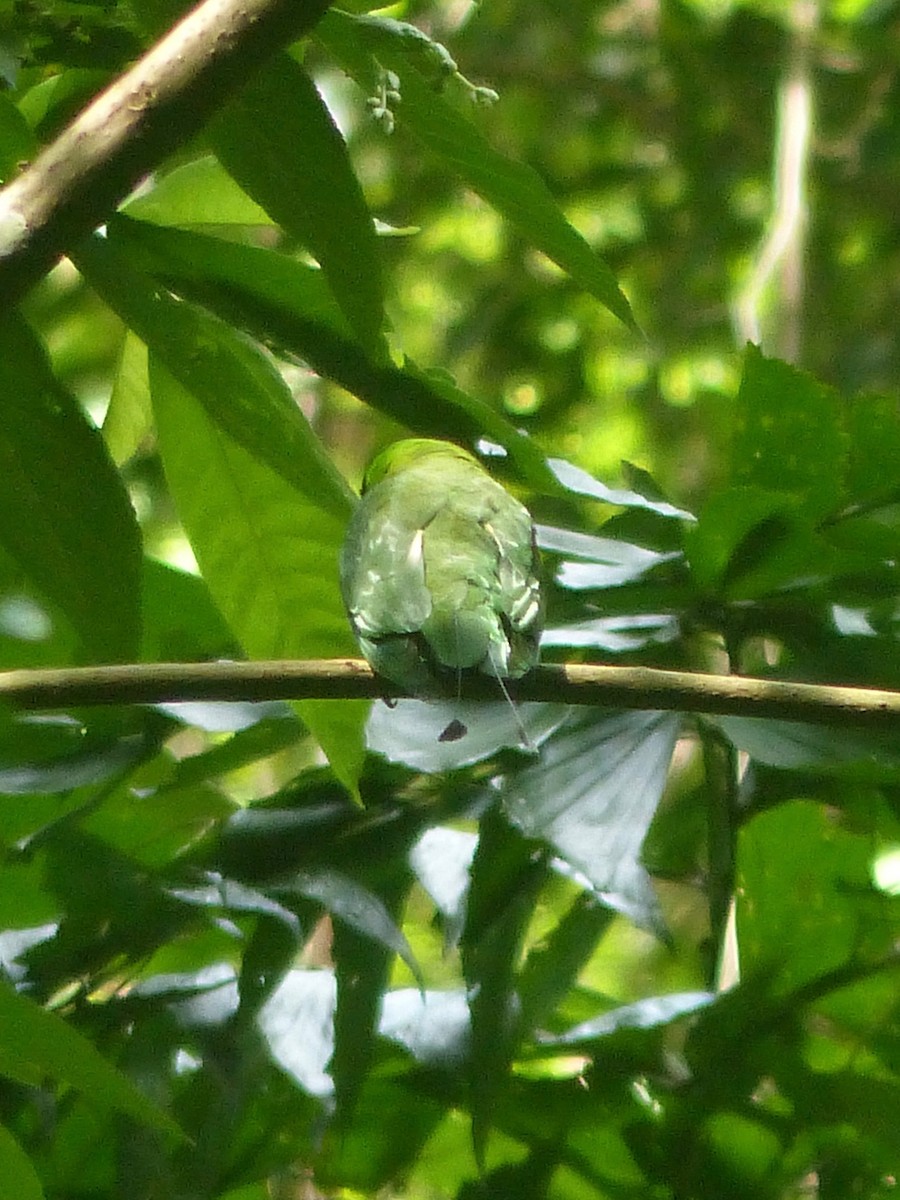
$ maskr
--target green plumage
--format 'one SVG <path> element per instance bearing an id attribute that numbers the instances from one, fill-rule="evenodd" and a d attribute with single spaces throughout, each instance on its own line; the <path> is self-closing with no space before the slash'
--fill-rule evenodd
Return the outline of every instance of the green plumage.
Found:
<path id="1" fill-rule="evenodd" d="M 412 692 L 428 692 L 440 678 L 475 670 L 501 678 L 520 677 L 536 663 L 543 613 L 533 524 L 529 512 L 479 465 L 471 455 L 451 443 L 411 438 L 389 447 L 369 466 L 360 503 L 350 523 L 341 556 L 341 582 L 344 601 L 364 655 L 376 671 Z"/>

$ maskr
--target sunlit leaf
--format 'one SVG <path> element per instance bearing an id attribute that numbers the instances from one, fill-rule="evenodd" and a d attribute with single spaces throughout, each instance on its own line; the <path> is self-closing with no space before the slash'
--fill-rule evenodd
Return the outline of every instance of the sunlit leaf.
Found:
<path id="1" fill-rule="evenodd" d="M 377 236 L 343 140 L 313 82 L 300 66 L 285 54 L 271 61 L 265 70 L 229 104 L 212 126 L 212 140 L 218 156 L 238 182 L 276 221 L 305 245 L 319 262 L 335 296 L 363 346 L 377 357 L 385 357 L 382 347 L 383 301 L 380 256 Z"/>
<path id="2" fill-rule="evenodd" d="M 770 492 L 790 493 L 803 511 L 814 518 L 835 509 L 840 495 L 848 442 L 843 430 L 839 398 L 834 390 L 805 373 L 781 361 L 764 357 L 755 345 L 746 348 L 743 375 L 737 401 L 736 437 L 732 447 L 732 478 L 735 483 Z"/>
<path id="3" fill-rule="evenodd" d="M 504 747 L 523 750 L 521 729 L 508 703 L 477 701 L 422 701 L 402 699 L 390 707 L 380 704 L 373 705 L 366 728 L 368 748 L 389 759 L 425 772 L 440 772 L 474 764 L 494 754 Z M 567 716 L 568 705 L 525 703 L 517 706 L 519 719 L 533 744 L 540 746 Z M 454 720 L 465 728 L 465 733 L 456 740 L 441 740 L 441 735 Z"/>
<path id="4" fill-rule="evenodd" d="M 871 942 L 870 955 L 880 941 L 883 954 L 889 947 L 893 922 L 889 899 L 874 892 L 871 882 L 871 848 L 868 838 L 848 829 L 822 806 L 798 800 L 757 815 L 742 828 L 738 846 L 737 924 L 743 975 L 766 974 L 777 976 L 779 988 L 795 987 L 841 967 L 855 955 L 866 955 L 866 941 Z M 790 846 L 791 870 L 783 871 L 781 848 Z M 876 914 L 881 909 L 880 936 Z"/>
<path id="5" fill-rule="evenodd" d="M 44 1200 L 44 1192 L 39 1178 L 29 1158 L 7 1128 L 0 1126 L 0 1171 L 4 1180 L 4 1186 L 19 1200 Z"/>
<path id="6" fill-rule="evenodd" d="M 565 460 L 557 458 L 550 458 L 548 464 L 559 482 L 568 490 L 576 494 L 603 501 L 612 505 L 628 508 L 643 509 L 664 517 L 688 521 L 696 520 L 693 514 L 668 502 L 644 495 L 636 491 L 610 488 L 584 470 Z"/>
<path id="7" fill-rule="evenodd" d="M 152 1102 L 124 1075 L 110 1064 L 85 1037 L 56 1014 L 43 1009 L 27 996 L 18 994 L 5 983 L 0 983 L 0 1029 L 3 1033 L 3 1048 L 0 1052 L 0 1072 L 19 1079 L 36 1081 L 45 1076 L 80 1090 L 101 1109 L 112 1108 L 169 1133 L 181 1136 L 179 1129 L 172 1119 Z"/>
<path id="8" fill-rule="evenodd" d="M 318 35 L 352 74 L 359 65 L 359 49 L 373 46 L 378 62 L 391 69 L 400 79 L 401 100 L 396 115 L 453 172 L 519 228 L 520 232 L 631 328 L 637 329 L 631 309 L 610 269 L 565 218 L 542 179 L 533 169 L 494 150 L 476 127 L 440 94 L 439 90 L 420 73 L 404 42 L 405 30 L 413 37 L 419 32 L 398 22 L 357 19 L 332 10 L 318 26 Z M 359 81 L 368 89 L 371 84 L 371 74 Z"/>
<path id="9" fill-rule="evenodd" d="M 559 1034 L 542 1036 L 540 1040 L 543 1045 L 588 1047 L 591 1042 L 609 1035 L 621 1029 L 646 1029 L 665 1024 L 705 1007 L 715 999 L 715 994 L 708 992 L 688 992 L 652 997 L 613 1009 L 597 1017 L 574 1026 Z"/>
<path id="10" fill-rule="evenodd" d="M 135 218 L 167 226 L 218 225 L 271 225 L 273 221 L 263 208 L 248 196 L 213 156 L 208 155 L 177 166 L 160 177 L 155 178 L 150 188 L 137 194 L 124 205 L 122 211 Z"/>
<path id="11" fill-rule="evenodd" d="M 506 778 L 503 787 L 504 806 L 510 818 L 527 837 L 544 839 L 609 903 L 640 923 L 659 929 L 659 913 L 655 896 L 639 859 L 640 848 L 665 785 L 669 763 L 681 723 L 679 714 L 647 713 L 598 714 L 578 713 L 543 746 L 540 761 Z"/>

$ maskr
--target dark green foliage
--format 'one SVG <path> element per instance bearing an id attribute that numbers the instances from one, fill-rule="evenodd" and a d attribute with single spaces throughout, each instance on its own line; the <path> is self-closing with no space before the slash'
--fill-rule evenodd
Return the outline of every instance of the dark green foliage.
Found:
<path id="1" fill-rule="evenodd" d="M 337 560 L 370 452 L 406 435 L 459 441 L 534 514 L 548 605 L 543 656 L 900 688 L 900 420 L 896 326 L 897 58 L 892 5 L 823 5 L 809 60 L 818 125 L 805 180 L 814 207 L 804 246 L 805 296 L 773 280 L 759 347 L 734 347 L 729 311 L 768 220 L 777 94 L 792 56 L 791 5 L 613 2 L 455 4 L 410 0 L 401 22 L 358 0 L 328 14 L 309 43 L 289 48 L 91 237 L 13 313 L 0 322 L 0 669 L 246 657 L 342 658 L 355 652 L 339 591 Z M 0 715 L 0 1193 L 30 1200 L 264 1200 L 327 1195 L 446 1200 L 890 1200 L 900 1164 L 900 755 L 895 734 L 756 719 L 523 704 L 520 720 L 541 754 L 528 755 L 507 705 L 443 701 L 186 704 Z M 26 0 L 0 9 L 0 172 L 9 179 L 78 107 L 149 45 L 142 21 L 164 28 L 179 4 Z M 793 325 L 803 329 L 802 371 L 778 355 Z"/>

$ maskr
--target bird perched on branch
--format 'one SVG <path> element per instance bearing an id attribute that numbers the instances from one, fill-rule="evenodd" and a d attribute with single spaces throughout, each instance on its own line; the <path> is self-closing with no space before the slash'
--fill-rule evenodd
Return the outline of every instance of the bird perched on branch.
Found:
<path id="1" fill-rule="evenodd" d="M 410 438 L 391 445 L 374 460 L 365 475 L 362 498 L 350 522 L 341 556 L 341 584 L 344 601 L 361 649 L 375 671 L 414 694 L 433 694 L 443 683 L 475 670 L 497 678 L 505 694 L 504 680 L 523 676 L 537 662 L 543 610 L 533 523 L 528 510 L 487 473 L 472 455 L 450 442 Z M 442 737 L 463 736 L 447 729 Z"/>

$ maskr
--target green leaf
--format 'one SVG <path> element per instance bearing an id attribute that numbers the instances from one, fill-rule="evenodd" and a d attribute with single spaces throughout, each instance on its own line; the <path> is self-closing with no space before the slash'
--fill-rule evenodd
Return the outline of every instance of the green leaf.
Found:
<path id="1" fill-rule="evenodd" d="M 337 987 L 334 1023 L 334 1049 L 331 1062 L 331 1072 L 334 1079 L 338 1126 L 345 1129 L 352 1126 L 358 1099 L 372 1065 L 381 1006 L 388 979 L 393 954 L 387 947 L 339 918 L 333 925 L 333 945 L 335 958 Z"/>
<path id="2" fill-rule="evenodd" d="M 591 892 L 583 892 L 556 926 L 530 953 L 520 973 L 518 991 L 522 1007 L 521 1020 L 525 1030 L 533 1030 L 547 1019 L 576 982 L 578 975 L 615 916 L 614 910 L 602 905 Z"/>
<path id="3" fill-rule="evenodd" d="M 303 658 L 341 656 L 356 653 L 338 590 L 338 552 L 353 502 L 350 490 L 332 464 L 268 358 L 218 319 L 161 291 L 133 269 L 111 240 L 96 238 L 80 250 L 79 263 L 91 282 L 151 348 L 151 388 L 166 474 L 181 517 L 213 599 L 246 652 L 253 658 Z M 300 715 L 319 741 L 343 782 L 354 791 L 362 761 L 362 728 L 368 706 L 360 703 L 301 702 Z"/>
<path id="4" fill-rule="evenodd" d="M 880 498 L 898 500 L 898 481 L 896 477 L 896 465 L 900 458 L 900 419 L 895 396 L 864 394 L 853 398 L 845 409 L 845 423 L 849 440 L 849 450 L 846 477 L 846 499 L 849 504 Z"/>
<path id="5" fill-rule="evenodd" d="M 399 1050 L 382 1044 L 377 1049 L 377 1055 L 357 1102 L 353 1122 L 346 1129 L 335 1123 L 327 1134 L 317 1163 L 316 1184 L 330 1191 L 334 1188 L 354 1189 L 355 1194 L 372 1196 L 396 1191 L 397 1177 L 406 1179 L 410 1171 L 415 1170 L 423 1153 L 427 1155 L 427 1141 L 448 1115 L 450 1103 L 446 1097 L 425 1087 L 416 1086 L 417 1080 L 408 1076 L 406 1056 Z M 466 1123 L 457 1117 L 453 1122 L 457 1133 L 455 1166 L 461 1153 L 468 1162 L 471 1152 L 462 1132 Z M 430 1180 L 421 1195 L 445 1195 L 446 1174 L 441 1173 L 440 1178 Z"/>
<path id="6" fill-rule="evenodd" d="M 102 434 L 112 459 L 120 467 L 135 455 L 152 430 L 152 410 L 147 372 L 147 348 L 131 331 L 127 330 L 109 403 L 102 427 Z"/>
<path id="7" fill-rule="evenodd" d="M 4 1126 L 0 1126 L 0 1172 L 9 1195 L 15 1196 L 17 1200 L 44 1200 L 44 1194 L 39 1177 L 35 1171 L 30 1159 L 10 1132 Z"/>
<path id="8" fill-rule="evenodd" d="M 176 765 L 166 785 L 182 788 L 201 782 L 206 782 L 265 758 L 297 743 L 304 733 L 303 727 L 291 711 L 289 706 L 285 705 L 282 713 L 269 715 L 249 726 L 237 731 L 224 742 L 214 745 L 210 749 L 180 760 Z"/>
<path id="9" fill-rule="evenodd" d="M 214 122 L 210 133 L 218 156 L 240 185 L 287 231 L 294 236 L 317 258 L 341 307 L 362 345 L 377 358 L 383 357 L 383 294 L 378 239 L 344 142 L 316 88 L 304 70 L 285 54 L 271 61 Z"/>
<path id="10" fill-rule="evenodd" d="M 545 839 L 570 866 L 586 877 L 603 900 L 641 924 L 661 932 L 657 901 L 640 860 L 641 845 L 663 791 L 674 745 L 682 723 L 679 714 L 642 712 L 609 714 L 577 713 L 542 746 L 541 761 L 510 775 L 503 783 L 503 802 L 510 819 L 526 837 Z"/>
<path id="11" fill-rule="evenodd" d="M 839 398 L 833 389 L 780 360 L 765 358 L 755 346 L 749 344 L 745 354 L 744 371 L 737 399 L 736 434 L 732 448 L 732 482 L 771 492 L 790 493 L 805 514 L 815 519 L 836 509 L 841 496 L 847 447 Z"/>
<path id="12" fill-rule="evenodd" d="M 704 991 L 694 992 L 681 992 L 646 998 L 627 1005 L 621 1005 L 570 1028 L 558 1035 L 541 1037 L 542 1046 L 565 1046 L 597 1051 L 602 1040 L 611 1036 L 622 1030 L 635 1030 L 656 1029 L 705 1007 L 715 999 L 715 993 Z"/>
<path id="13" fill-rule="evenodd" d="M 683 557 L 679 551 L 659 552 L 617 539 L 601 537 L 545 525 L 538 525 L 536 529 L 538 545 L 543 550 L 574 556 L 577 561 L 565 560 L 558 564 L 556 578 L 560 586 L 574 590 L 614 587 L 640 579 L 649 571 L 668 562 L 678 561 Z"/>
<path id="14" fill-rule="evenodd" d="M 658 497 L 656 488 L 648 488 L 644 472 L 637 473 L 637 482 L 641 483 L 643 490 L 621 489 L 611 488 L 583 469 L 561 458 L 550 458 L 548 465 L 559 482 L 565 489 L 579 496 L 584 496 L 623 508 L 649 512 L 661 517 L 694 522 L 696 518 L 693 513 Z M 633 467 L 631 474 L 636 473 Z"/>
<path id="15" fill-rule="evenodd" d="M 758 762 L 784 770 L 810 770 L 847 777 L 896 780 L 900 759 L 895 739 L 890 735 L 836 727 L 831 728 L 794 721 L 722 716 L 705 718 L 722 730 L 735 747 L 747 753 Z"/>
<path id="16" fill-rule="evenodd" d="M 370 60 L 361 73 L 361 52 L 373 50 L 378 63 L 396 73 L 400 80 L 401 103 L 397 107 L 397 117 L 456 175 L 513 223 L 527 240 L 545 254 L 634 331 L 637 326 L 629 304 L 610 269 L 565 218 L 546 185 L 534 170 L 495 151 L 472 122 L 458 112 L 412 63 L 407 31 L 422 34 L 400 22 L 359 19 L 332 9 L 319 24 L 315 34 L 367 91 L 371 93 L 375 72 Z"/>
<path id="17" fill-rule="evenodd" d="M 358 882 L 335 871 L 323 870 L 302 870 L 292 877 L 289 887 L 278 890 L 296 891 L 310 899 L 316 900 L 334 916 L 359 935 L 377 943 L 390 954 L 399 955 L 423 989 L 424 983 L 421 971 L 407 940 L 383 901 L 369 889 Z"/>
<path id="18" fill-rule="evenodd" d="M 449 437 L 473 445 L 485 437 L 504 448 L 523 479 L 552 494 L 560 489 L 536 445 L 489 405 L 459 389 L 444 373 L 423 370 L 407 359 L 403 369 L 373 361 L 349 334 L 349 330 L 319 272 L 282 254 L 181 231 L 161 230 L 119 218 L 110 224 L 110 240 L 127 248 L 136 261 L 183 295 L 191 296 L 227 320 L 235 322 L 278 353 L 302 358 L 323 377 L 329 378 L 400 423 L 425 436 Z"/>
<path id="19" fill-rule="evenodd" d="M 107 1062 L 87 1039 L 54 1013 L 46 1011 L 27 997 L 16 993 L 7 983 L 0 981 L 0 1072 L 18 1079 L 36 1081 L 47 1075 L 56 1082 L 74 1087 L 101 1110 L 111 1108 L 178 1137 L 183 1136 L 174 1121 L 141 1093 L 127 1077 Z"/>
<path id="20" fill-rule="evenodd" d="M 205 579 L 218 606 L 248 654 L 255 658 L 314 658 L 354 654 L 354 648 L 336 585 L 338 553 L 344 524 L 334 513 L 342 497 L 337 488 L 331 491 L 332 512 L 251 455 L 216 424 L 197 400 L 159 363 L 151 359 L 151 383 L 162 454 L 169 483 Z M 362 760 L 362 724 L 368 707 L 365 703 L 298 702 L 299 714 L 321 743 L 338 776 L 354 790 Z"/>
<path id="21" fill-rule="evenodd" d="M 5 398 L 0 438 L 0 541 L 29 577 L 66 616 L 80 638 L 85 656 L 96 661 L 127 660 L 136 656 L 140 621 L 140 534 L 128 496 L 108 456 L 100 435 L 88 422 L 69 393 L 56 380 L 39 342 L 16 313 L 0 320 L 0 392 Z"/>
<path id="22" fill-rule="evenodd" d="M 537 446 L 492 407 L 458 388 L 443 372 L 423 370 L 407 359 L 402 369 L 373 360 L 353 337 L 320 272 L 282 254 L 183 231 L 163 230 L 119 217 L 110 222 L 108 242 L 128 251 L 130 259 L 168 285 L 246 330 L 265 345 L 287 357 L 300 357 L 322 376 L 333 381 L 414 432 L 474 444 L 486 438 L 504 448 L 521 477 L 535 487 L 552 494 L 560 489 Z M 144 328 L 145 320 L 133 308 L 131 287 L 123 293 L 119 283 L 127 264 L 120 258 L 115 272 L 105 271 L 104 285 L 108 297 L 116 289 L 116 307 L 135 327 Z M 98 266 L 111 256 L 108 249 L 98 265 L 96 247 L 92 248 L 95 285 L 99 283 Z"/>
<path id="23" fill-rule="evenodd" d="M 730 599 L 743 599 L 757 596 L 829 575 L 836 555 L 798 512 L 797 504 L 788 493 L 769 492 L 753 487 L 737 487 L 718 491 L 703 508 L 697 524 L 685 531 L 685 550 L 695 585 L 706 591 L 723 590 Z"/>
<path id="24" fill-rule="evenodd" d="M 32 759 L 13 766 L 7 756 L 0 770 L 0 795 L 17 795 L 59 793 L 105 781 L 121 773 L 145 756 L 149 747 L 155 744 L 153 739 L 134 735 L 111 741 L 102 740 L 99 746 L 84 736 L 86 731 L 76 723 L 72 729 L 74 745 L 70 751 L 36 762 Z M 28 718 L 24 718 L 12 724 L 12 732 L 18 736 L 20 750 L 23 740 L 27 746 L 30 740 L 21 736 L 27 732 Z M 37 733 L 47 732 L 43 723 L 32 728 Z M 31 741 L 32 754 L 36 748 Z"/>
<path id="25" fill-rule="evenodd" d="M 209 155 L 181 165 L 155 180 L 151 189 L 139 193 L 124 204 L 121 211 L 131 217 L 165 226 L 220 225 L 271 226 L 272 218 L 243 191 L 215 157 Z"/>
<path id="26" fill-rule="evenodd" d="M 824 806 L 796 800 L 755 816 L 740 831 L 737 861 L 737 927 L 743 977 L 768 974 L 777 978 L 778 991 L 790 990 L 829 973 L 865 953 L 866 942 L 881 941 L 880 953 L 886 952 L 890 943 L 889 899 L 874 892 L 871 882 L 872 845 L 869 838 L 847 830 Z M 878 938 L 877 910 L 873 910 L 873 902 L 883 909 L 882 936 Z M 790 871 L 784 870 L 784 847 L 790 847 Z"/>
<path id="27" fill-rule="evenodd" d="M 131 788 L 119 788 L 107 797 L 102 804 L 82 820 L 80 828 L 127 855 L 132 860 L 150 868 L 163 868 L 231 814 L 234 804 L 214 788 L 195 785 L 191 787 L 163 787 L 151 792 L 149 788 L 138 805 Z"/>
<path id="28" fill-rule="evenodd" d="M 193 285 L 195 298 L 215 309 L 217 300 L 224 309 L 229 296 L 259 298 L 302 319 L 311 326 L 311 336 L 319 325 L 347 340 L 354 340 L 351 327 L 334 298 L 323 271 L 290 255 L 205 234 L 175 229 L 163 229 L 143 221 L 136 221 L 119 215 L 110 222 L 109 232 L 114 242 L 126 249 L 133 264 L 173 285 L 182 294 L 185 284 Z"/>
<path id="29" fill-rule="evenodd" d="M 471 1042 L 469 1072 L 474 1149 L 481 1164 L 498 1100 L 506 1087 L 507 1075 L 520 1032 L 515 983 L 522 940 L 548 869 L 545 855 L 509 825 L 494 806 L 481 819 L 478 845 L 472 864 L 465 924 L 461 940 L 462 963 L 469 996 L 471 1020 Z"/>
<path id="30" fill-rule="evenodd" d="M 31 129 L 19 109 L 7 95 L 0 93 L 0 180 L 7 181 L 17 172 L 20 164 L 31 159 L 35 149 L 35 139 Z"/>
<path id="31" fill-rule="evenodd" d="M 95 238 L 82 245 L 78 255 L 79 267 L 107 302 L 161 360 L 174 377 L 203 405 L 211 421 L 261 462 L 266 463 L 288 483 L 343 521 L 349 517 L 354 497 L 312 431 L 272 363 L 258 349 L 213 316 L 162 291 L 138 271 L 111 238 Z"/>
<path id="32" fill-rule="evenodd" d="M 143 604 L 144 622 L 141 660 L 147 662 L 174 661 L 200 661 L 232 656 L 238 651 L 235 639 L 212 600 L 208 588 L 201 578 L 151 558 L 144 559 L 143 585 Z"/>

